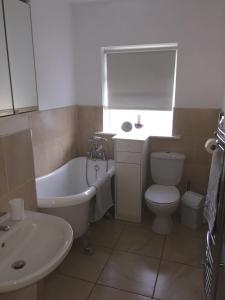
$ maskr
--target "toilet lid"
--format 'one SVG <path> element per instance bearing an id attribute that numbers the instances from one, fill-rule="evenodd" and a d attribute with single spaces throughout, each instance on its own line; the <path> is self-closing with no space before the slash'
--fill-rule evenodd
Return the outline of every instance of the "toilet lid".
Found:
<path id="1" fill-rule="evenodd" d="M 155 202 L 153 203 L 160 204 L 171 204 L 179 200 L 180 196 L 180 194 L 178 190 L 175 186 L 154 185 L 150 186 L 145 193 L 145 199 L 148 201 Z"/>

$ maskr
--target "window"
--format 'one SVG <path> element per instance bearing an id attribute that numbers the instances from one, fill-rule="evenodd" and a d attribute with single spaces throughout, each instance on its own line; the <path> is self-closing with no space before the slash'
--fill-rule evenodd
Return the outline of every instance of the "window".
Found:
<path id="1" fill-rule="evenodd" d="M 139 115 L 141 119 L 141 123 L 144 125 L 142 131 L 146 131 L 150 134 L 155 135 L 171 135 L 172 131 L 173 109 L 175 94 L 176 62 L 177 54 L 177 44 L 172 45 L 158 46 L 128 47 L 121 47 L 103 48 L 103 92 L 104 114 L 103 118 L 104 122 L 104 131 L 117 133 L 121 130 L 121 126 L 124 121 L 130 121 L 132 124 L 137 123 L 137 116 Z"/>

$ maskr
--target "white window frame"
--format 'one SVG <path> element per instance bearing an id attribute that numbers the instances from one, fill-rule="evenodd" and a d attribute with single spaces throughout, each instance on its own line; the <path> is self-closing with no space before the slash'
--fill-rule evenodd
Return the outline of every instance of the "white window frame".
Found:
<path id="1" fill-rule="evenodd" d="M 171 115 L 171 119 L 168 125 L 170 127 L 167 132 L 164 130 L 156 132 L 149 132 L 149 134 L 156 135 L 172 135 L 173 115 L 173 109 L 175 105 L 176 87 L 177 68 L 178 48 L 178 43 L 168 43 L 166 44 L 161 44 L 141 45 L 119 46 L 101 47 L 101 51 L 102 73 L 102 92 L 103 114 L 103 131 L 111 133 L 120 133 L 121 131 L 115 130 L 118 132 L 113 132 L 110 125 L 111 124 L 110 120 L 111 116 L 110 111 L 113 111 L 108 108 L 107 85 L 107 54 L 114 53 L 122 53 L 141 52 L 173 50 L 175 51 L 175 64 L 174 81 L 172 101 L 172 111 L 168 111 Z M 160 112 L 165 113 L 165 111 L 159 111 L 149 110 L 147 111 L 156 114 L 160 114 Z M 142 130 L 150 130 L 144 126 Z M 140 110 L 136 112 L 140 115 Z M 129 113 L 125 109 L 124 112 Z M 134 109 L 129 111 L 135 111 Z M 170 120 L 170 117 L 166 119 Z"/>

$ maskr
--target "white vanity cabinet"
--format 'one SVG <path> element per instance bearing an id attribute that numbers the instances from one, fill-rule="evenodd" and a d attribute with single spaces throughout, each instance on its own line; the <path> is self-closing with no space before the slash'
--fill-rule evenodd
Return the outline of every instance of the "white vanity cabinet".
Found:
<path id="1" fill-rule="evenodd" d="M 1 0 L 0 3 L 0 116 L 10 115 L 13 114 L 13 109 L 12 98 L 10 80 L 10 75 L 8 65 L 7 49 L 6 44 L 5 31 L 4 27 L 3 8 Z"/>
<path id="2" fill-rule="evenodd" d="M 33 44 L 31 17 L 31 11 L 30 4 L 24 1 L 18 0 L 0 0 L 0 116 L 3 116 L 31 111 L 38 109 L 37 89 L 36 82 L 35 68 Z"/>
<path id="3" fill-rule="evenodd" d="M 143 197 L 146 187 L 146 180 L 148 160 L 147 158 L 148 154 L 148 138 L 144 139 L 127 139 L 116 136 L 113 138 L 114 142 L 114 146 L 116 167 L 115 188 L 115 196 L 116 218 L 123 220 L 137 222 L 141 222 L 142 218 L 142 213 Z"/>
<path id="4" fill-rule="evenodd" d="M 37 110 L 38 103 L 35 70 L 34 58 L 33 43 L 30 6 L 30 4 L 17 0 L 3 0 L 4 8 L 5 23 L 6 37 L 8 49 L 9 68 L 11 77 L 12 91 L 15 113 L 21 113 L 29 111 Z"/>

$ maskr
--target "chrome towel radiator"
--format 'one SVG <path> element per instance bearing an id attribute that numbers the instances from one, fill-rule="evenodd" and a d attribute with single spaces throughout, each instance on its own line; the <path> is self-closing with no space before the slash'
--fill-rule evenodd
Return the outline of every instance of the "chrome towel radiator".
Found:
<path id="1" fill-rule="evenodd" d="M 217 211 L 216 220 L 212 232 L 207 232 L 207 239 L 205 253 L 203 274 L 205 295 L 206 300 L 225 300 L 225 165 L 224 161 L 225 153 L 225 130 L 223 126 L 225 118 L 224 119 L 224 114 L 221 113 L 219 117 L 218 127 L 216 133 L 217 142 L 217 146 L 223 153 L 223 166 L 219 186 L 217 198 Z"/>

